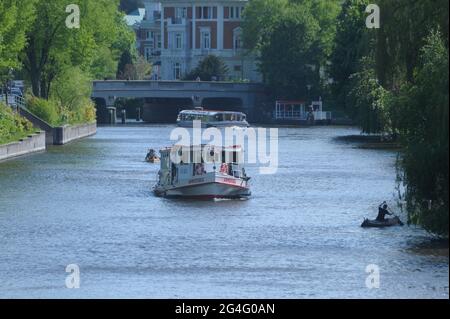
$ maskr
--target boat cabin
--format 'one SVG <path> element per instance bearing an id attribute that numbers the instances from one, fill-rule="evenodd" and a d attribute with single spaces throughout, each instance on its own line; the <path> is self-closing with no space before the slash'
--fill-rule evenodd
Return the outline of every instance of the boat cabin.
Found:
<path id="1" fill-rule="evenodd" d="M 209 145 L 193 146 L 184 146 L 176 145 L 170 148 L 167 148 L 161 151 L 161 167 L 160 176 L 166 176 L 165 180 L 160 182 L 164 184 L 183 184 L 192 182 L 194 180 L 211 175 L 219 174 L 225 177 L 246 178 L 245 170 L 243 167 L 244 154 L 243 150 L 240 146 L 224 147 L 220 148 Z"/>
<path id="2" fill-rule="evenodd" d="M 244 113 L 240 112 L 222 111 L 215 111 L 209 110 L 198 109 L 194 110 L 185 110 L 180 112 L 178 116 L 177 123 L 180 126 L 192 126 L 194 121 L 201 121 L 203 127 L 226 126 L 248 126 L 247 117 Z"/>

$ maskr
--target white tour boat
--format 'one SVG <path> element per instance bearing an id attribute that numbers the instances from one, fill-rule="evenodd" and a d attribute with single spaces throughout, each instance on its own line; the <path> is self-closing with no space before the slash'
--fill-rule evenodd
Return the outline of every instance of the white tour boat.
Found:
<path id="1" fill-rule="evenodd" d="M 214 127 L 230 127 L 234 126 L 243 127 L 249 127 L 246 114 L 240 112 L 222 111 L 204 110 L 200 108 L 195 110 L 185 110 L 180 112 L 178 116 L 177 122 L 178 126 L 183 127 L 193 127 L 193 121 L 201 121 L 202 126 L 203 128 Z"/>
<path id="2" fill-rule="evenodd" d="M 199 198 L 226 198 L 236 199 L 249 197 L 251 194 L 249 187 L 249 178 L 246 173 L 241 161 L 243 154 L 242 148 L 237 146 L 217 148 L 209 145 L 193 146 L 188 147 L 177 145 L 160 151 L 161 166 L 158 176 L 159 179 L 153 190 L 157 196 L 166 197 Z M 180 160 L 172 161 L 171 154 L 180 157 Z M 207 160 L 202 159 L 201 154 L 207 154 Z"/>

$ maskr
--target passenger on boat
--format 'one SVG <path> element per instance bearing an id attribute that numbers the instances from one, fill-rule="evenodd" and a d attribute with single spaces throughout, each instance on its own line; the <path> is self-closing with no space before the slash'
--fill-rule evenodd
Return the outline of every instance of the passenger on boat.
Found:
<path id="1" fill-rule="evenodd" d="M 155 150 L 154 149 L 150 149 L 147 154 L 145 160 L 148 162 L 152 162 L 152 163 L 158 160 L 159 158 Z"/>
<path id="2" fill-rule="evenodd" d="M 389 212 L 387 204 L 385 200 L 379 207 L 379 210 L 378 215 L 376 219 L 377 221 L 381 222 L 385 221 L 385 216 L 388 215 L 393 215 L 393 214 Z"/>
<path id="3" fill-rule="evenodd" d="M 228 164 L 224 163 L 223 162 L 220 168 L 220 172 L 226 174 L 228 174 Z"/>
<path id="4" fill-rule="evenodd" d="M 204 164 L 196 164 L 195 167 L 194 176 L 200 176 L 206 174 L 205 167 L 204 169 Z"/>

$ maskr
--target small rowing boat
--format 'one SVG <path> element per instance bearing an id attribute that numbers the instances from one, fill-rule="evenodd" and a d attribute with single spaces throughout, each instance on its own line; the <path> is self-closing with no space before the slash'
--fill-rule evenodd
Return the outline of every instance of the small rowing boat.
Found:
<path id="1" fill-rule="evenodd" d="M 160 162 L 160 158 L 157 155 L 155 151 L 156 150 L 150 149 L 145 159 L 146 162 L 151 163 L 158 163 Z"/>
<path id="2" fill-rule="evenodd" d="M 365 219 L 361 226 L 361 227 L 366 228 L 371 228 L 369 227 L 376 228 L 380 228 L 394 226 L 403 226 L 403 224 L 398 216 L 392 218 L 386 219 L 383 221 Z"/>

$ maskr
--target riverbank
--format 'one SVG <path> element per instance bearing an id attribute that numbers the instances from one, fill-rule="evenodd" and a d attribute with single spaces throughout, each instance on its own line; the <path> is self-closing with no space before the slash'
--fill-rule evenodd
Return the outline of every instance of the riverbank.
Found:
<path id="1" fill-rule="evenodd" d="M 39 152 L 46 150 L 46 141 L 45 132 L 38 132 L 18 141 L 0 145 L 0 161 L 8 160 L 14 158 L 21 156 Z"/>
<path id="2" fill-rule="evenodd" d="M 53 145 L 64 145 L 69 143 L 73 141 L 88 137 L 96 134 L 97 130 L 97 126 L 96 123 L 86 123 L 88 124 L 72 125 L 67 125 L 53 128 Z"/>
<path id="3" fill-rule="evenodd" d="M 10 107 L 0 102 L 0 145 L 4 145 L 10 143 L 15 142 L 32 134 L 36 131 L 31 122 L 28 121 L 17 113 L 13 111 Z"/>
<path id="4" fill-rule="evenodd" d="M 88 137 L 96 134 L 97 129 L 97 125 L 95 122 L 80 124 L 76 124 L 57 126 L 53 126 L 46 121 L 37 116 L 28 110 L 23 108 L 22 107 L 19 111 L 21 115 L 29 121 L 35 126 L 46 132 L 46 143 L 49 145 L 64 145 L 73 141 Z"/>

